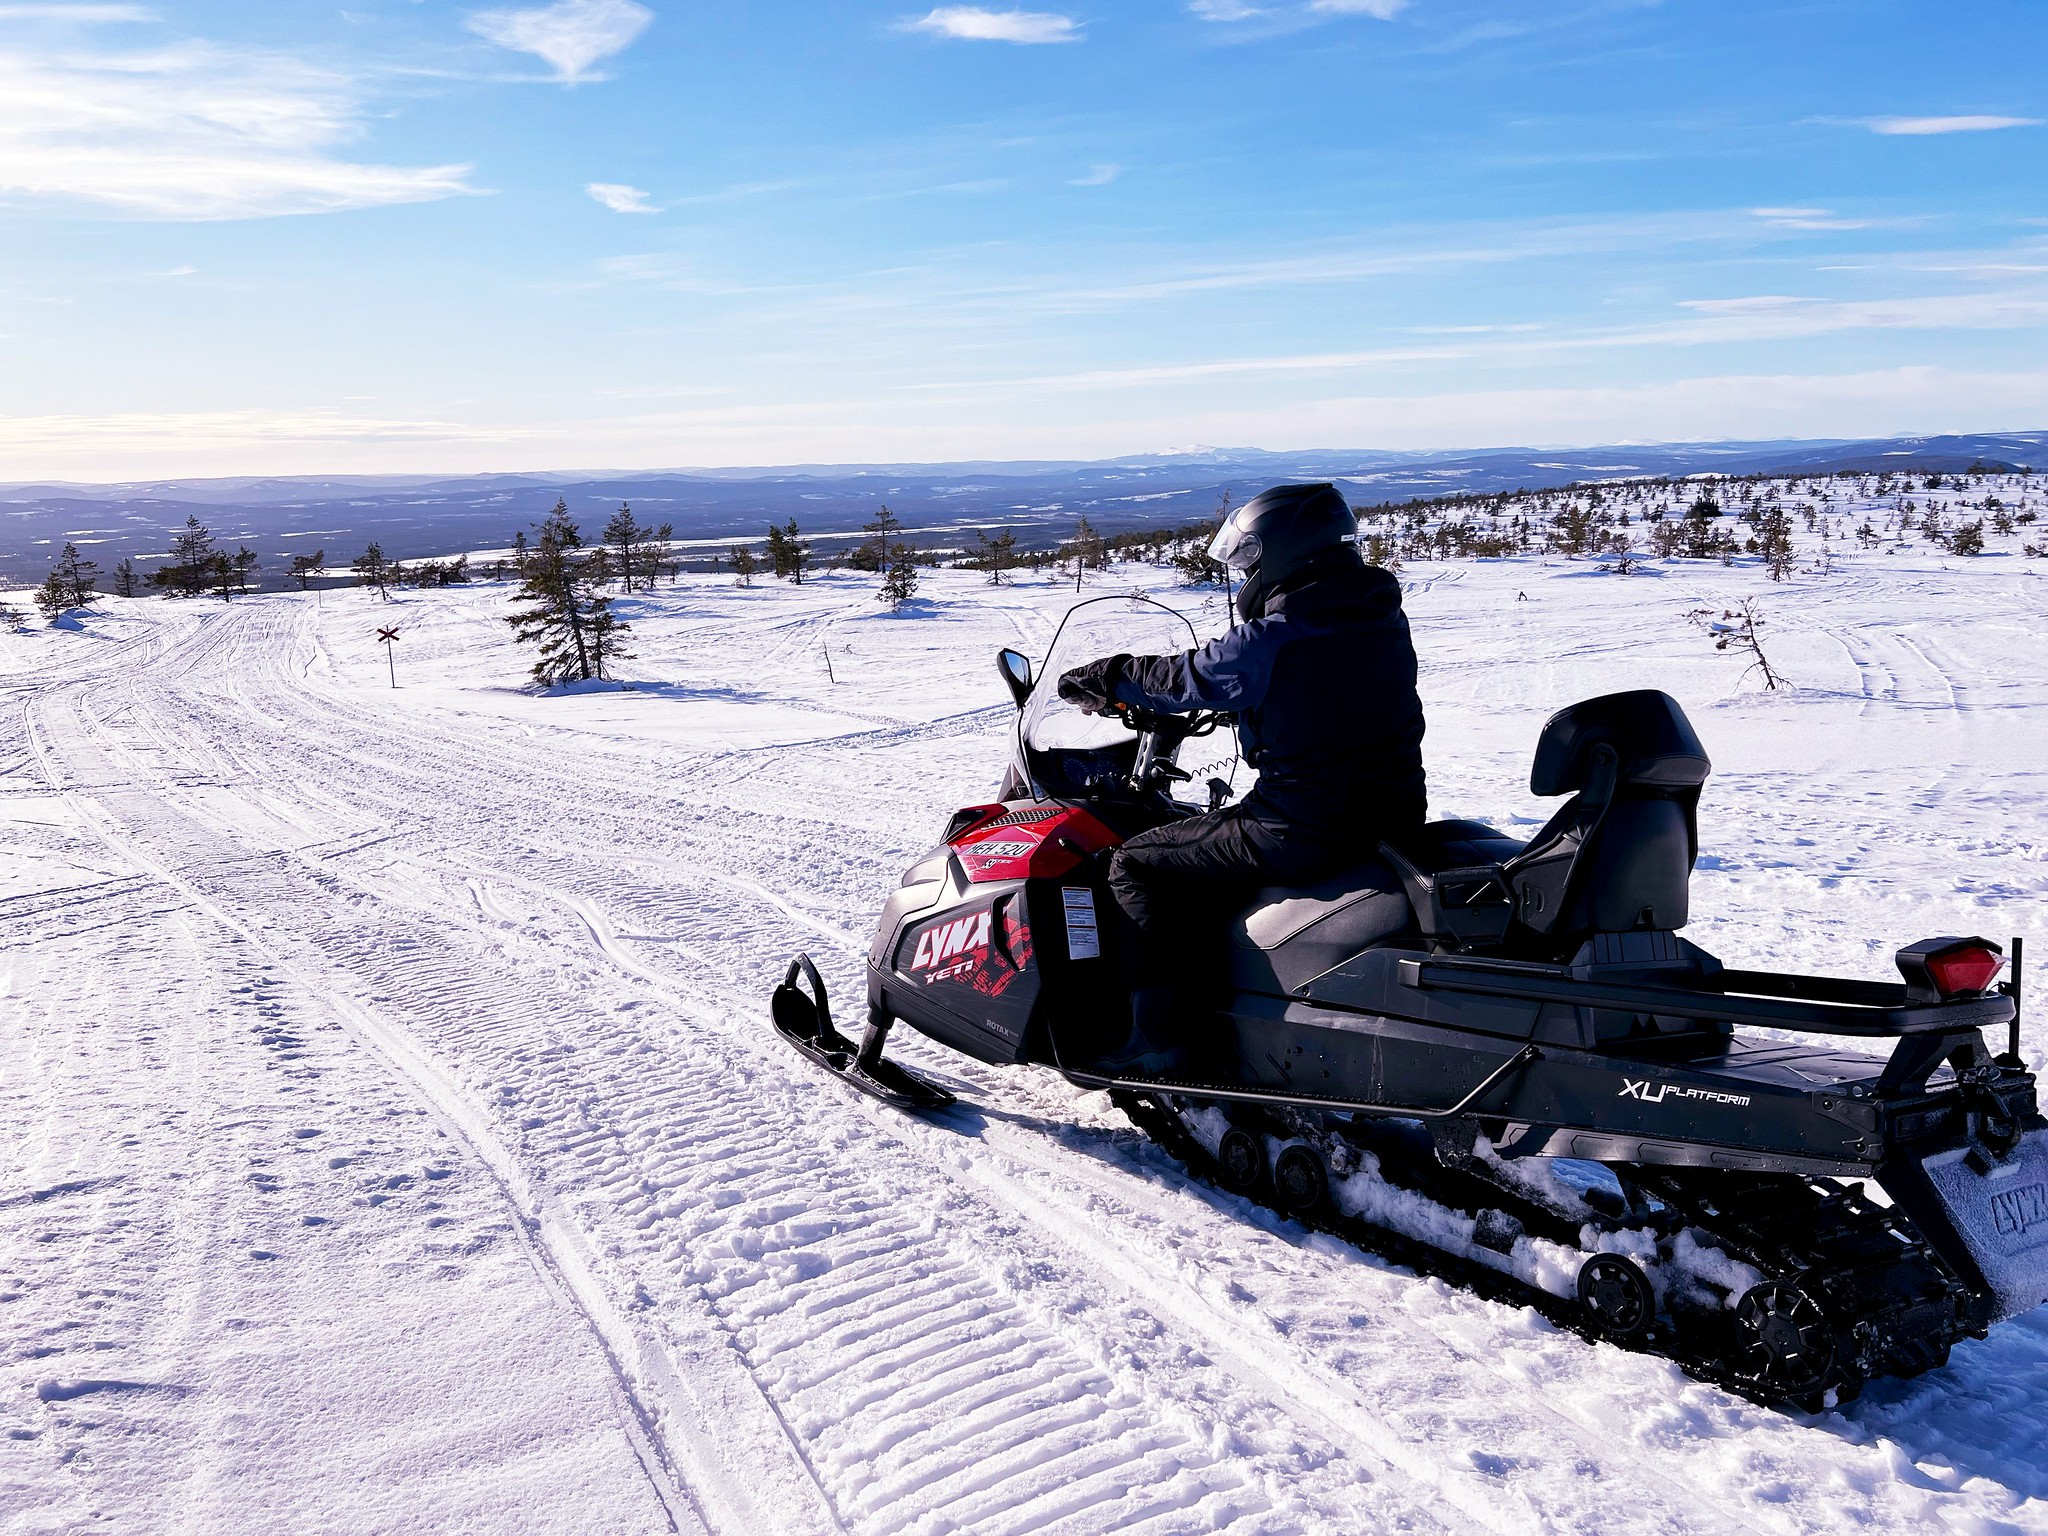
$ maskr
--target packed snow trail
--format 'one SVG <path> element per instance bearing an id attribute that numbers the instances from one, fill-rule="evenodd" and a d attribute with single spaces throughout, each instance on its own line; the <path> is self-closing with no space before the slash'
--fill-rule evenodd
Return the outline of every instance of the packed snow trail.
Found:
<path id="1" fill-rule="evenodd" d="M 231 1070 L 283 1077 L 320 1113 L 264 1106 L 285 1147 L 412 1129 L 437 1220 L 475 1226 L 429 1269 L 367 1215 L 262 1233 L 265 1265 L 327 1265 L 325 1242 L 390 1289 L 353 1289 L 344 1263 L 314 1310 L 336 1326 L 315 1348 L 382 1363 L 393 1307 L 441 1306 L 440 1345 L 404 1362 L 418 1384 L 363 1403 L 315 1380 L 246 1409 L 271 1447 L 317 1419 L 330 1453 L 261 1463 L 314 1528 L 797 1531 L 1824 1530 L 1944 1521 L 1959 1529 L 2048 1529 L 2048 1476 L 2036 1462 L 2048 1404 L 2048 1329 L 2037 1314 L 1959 1352 L 1949 1368 L 1812 1421 L 1783 1416 L 1387 1266 L 1190 1181 L 1093 1097 L 1043 1075 L 993 1072 L 905 1041 L 967 1101 L 929 1120 L 892 1115 L 824 1080 L 764 1028 L 764 995 L 791 951 L 811 948 L 850 1007 L 873 909 L 953 805 L 986 795 L 1010 717 L 987 660 L 1003 642 L 1040 653 L 1069 597 L 1050 586 L 991 591 L 948 576 L 916 617 L 887 618 L 853 579 L 739 592 L 707 582 L 633 603 L 641 689 L 545 700 L 510 690 L 500 589 L 424 594 L 400 606 L 276 596 L 221 607 L 150 604 L 54 660 L 16 662 L 5 779 L 16 867 L 3 887 L 14 979 L 2 1018 L 65 1070 L 4 1069 L 29 1134 L 9 1154 L 60 1193 L 0 1212 L 24 1355 L 8 1367 L 31 1469 L 0 1489 L 38 1529 L 137 1512 L 166 1477 L 192 1488 L 187 1524 L 225 1529 L 255 1506 L 207 1464 L 205 1423 L 232 1408 L 233 1331 L 176 1297 L 232 1276 L 218 1253 L 127 1279 L 135 1321 L 87 1341 L 28 1261 L 61 1250 L 75 1272 L 115 1260 L 40 1213 L 84 1195 L 168 1060 L 220 1100 L 240 1103 Z M 1754 740 L 1725 759 L 1699 892 L 1702 940 L 1741 961 L 1796 933 L 1787 963 L 1851 971 L 1921 933 L 2018 924 L 2041 912 L 2042 692 L 2017 685 L 2010 647 L 2048 626 L 2008 593 L 1936 640 L 1841 582 L 1840 615 L 1814 625 L 1814 657 L 1919 652 L 1929 680 L 1848 686 L 1804 701 L 1838 742 L 1838 711 L 1884 709 L 1890 759 L 1842 763 L 1788 793 L 1769 756 L 1797 750 L 1744 698 L 1701 722 L 1717 755 L 1734 726 Z M 1668 651 L 1669 675 L 1725 695 L 1735 680 L 1642 618 L 1572 614 L 1638 589 L 1554 579 L 1501 667 L 1498 616 L 1465 580 L 1411 598 L 1430 674 L 1437 807 L 1512 819 L 1542 702 L 1644 682 L 1643 651 Z M 145 1198 L 205 1203 L 179 1230 L 260 1230 L 203 1172 L 235 1153 L 188 1120 L 119 1170 Z M 240 1068 L 216 998 L 249 999 L 251 1028 L 322 1045 L 316 1063 Z M 2015 713 L 1990 744 L 1956 743 L 1973 690 Z M 495 1425 L 471 1424 L 460 1393 L 473 1374 L 505 1384 Z M 300 1327 L 301 1300 L 265 1293 L 239 1305 L 269 1329 Z M 395 694 L 369 630 L 396 615 L 407 627 Z M 2000 801 L 1946 834 L 1908 812 L 1951 804 Z M 1908 708 L 1942 711 L 1940 748 L 1899 726 Z M 410 1435 L 408 1460 L 377 1464 L 364 1445 Z M 574 1449 L 574 1478 L 537 1471 L 547 1447 Z M 174 1346 L 141 1314 L 184 1317 Z M 66 1397 L 85 1379 L 149 1385 Z M 78 1412 L 99 1396 L 127 1418 Z"/>

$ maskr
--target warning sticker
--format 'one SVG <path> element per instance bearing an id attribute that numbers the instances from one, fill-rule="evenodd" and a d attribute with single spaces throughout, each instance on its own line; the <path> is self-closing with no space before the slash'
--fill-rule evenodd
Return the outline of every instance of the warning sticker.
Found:
<path id="1" fill-rule="evenodd" d="M 1101 952 L 1093 892 L 1085 888 L 1062 888 L 1069 958 L 1076 960 L 1100 957 Z"/>

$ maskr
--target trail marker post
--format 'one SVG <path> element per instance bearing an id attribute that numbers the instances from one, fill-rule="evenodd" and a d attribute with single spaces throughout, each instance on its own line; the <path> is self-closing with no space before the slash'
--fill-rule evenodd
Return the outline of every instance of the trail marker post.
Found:
<path id="1" fill-rule="evenodd" d="M 391 687 L 396 690 L 394 653 L 390 647 L 400 638 L 396 627 L 391 628 L 380 628 L 377 633 L 379 641 L 385 644 L 387 652 L 387 664 L 390 675 Z"/>

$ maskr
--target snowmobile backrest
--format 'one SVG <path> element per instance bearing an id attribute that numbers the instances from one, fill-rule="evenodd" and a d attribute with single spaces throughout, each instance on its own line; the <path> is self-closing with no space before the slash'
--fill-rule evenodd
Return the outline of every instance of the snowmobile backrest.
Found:
<path id="1" fill-rule="evenodd" d="M 1585 700 L 1551 716 L 1539 739 L 1530 777 L 1530 792 L 1548 797 L 1587 790 L 1595 764 L 1595 748 L 1604 743 L 1616 751 L 1615 777 L 1618 784 L 1679 789 L 1700 787 L 1711 772 L 1710 760 L 1678 703 L 1660 690 L 1636 690 Z"/>
<path id="2" fill-rule="evenodd" d="M 1689 879 L 1697 851 L 1696 808 L 1711 763 L 1678 703 L 1659 691 L 1640 690 L 1583 701 L 1550 718 L 1539 741 L 1530 784 L 1535 793 L 1573 795 L 1524 850 L 1501 868 L 1512 895 L 1517 922 L 1539 934 L 1565 940 L 1593 932 L 1668 931 L 1683 926 L 1689 917 Z"/>

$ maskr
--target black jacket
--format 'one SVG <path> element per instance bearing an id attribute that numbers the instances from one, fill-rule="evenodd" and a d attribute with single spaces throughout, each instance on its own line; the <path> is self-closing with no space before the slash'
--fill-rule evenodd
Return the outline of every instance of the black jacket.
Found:
<path id="1" fill-rule="evenodd" d="M 1320 560 L 1269 597 L 1262 617 L 1236 626 L 1196 652 L 1130 659 L 1116 690 L 1122 701 L 1163 710 L 1212 709 L 1236 714 L 1244 758 L 1260 772 L 1245 809 L 1281 835 L 1328 836 L 1364 848 L 1421 826 L 1425 816 L 1425 782 L 1420 750 L 1425 723 L 1416 687 L 1417 664 L 1396 578 L 1344 549 Z"/>

